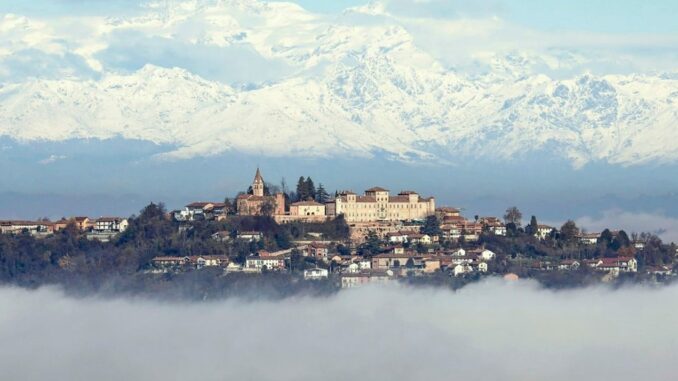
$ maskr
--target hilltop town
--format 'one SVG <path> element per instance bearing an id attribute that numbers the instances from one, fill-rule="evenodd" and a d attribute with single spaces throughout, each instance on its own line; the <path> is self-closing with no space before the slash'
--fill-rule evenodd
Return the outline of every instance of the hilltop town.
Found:
<path id="1" fill-rule="evenodd" d="M 393 192 L 381 187 L 372 187 L 359 194 L 349 191 L 337 191 L 331 196 L 320 183 L 316 189 L 312 179 L 301 177 L 294 190 L 266 183 L 258 168 L 250 186 L 232 199 L 193 202 L 178 210 L 167 211 L 162 204 L 150 204 L 138 216 L 92 218 L 79 216 L 52 221 L 0 221 L 0 279 L 6 282 L 30 283 L 61 282 L 70 276 L 86 278 L 92 284 L 111 275 L 166 282 L 186 276 L 241 280 L 253 277 L 322 284 L 331 289 L 358 287 L 365 284 L 401 281 L 411 283 L 460 285 L 489 276 L 500 276 L 506 279 L 534 278 L 547 285 L 566 286 L 629 280 L 667 282 L 675 277 L 678 248 L 649 233 L 628 233 L 622 230 L 607 229 L 600 232 L 585 232 L 570 220 L 558 227 L 539 224 L 536 215 L 523 223 L 522 213 L 515 207 L 508 208 L 503 216 L 464 216 L 459 208 L 436 205 L 435 197 L 425 197 L 412 190 Z"/>

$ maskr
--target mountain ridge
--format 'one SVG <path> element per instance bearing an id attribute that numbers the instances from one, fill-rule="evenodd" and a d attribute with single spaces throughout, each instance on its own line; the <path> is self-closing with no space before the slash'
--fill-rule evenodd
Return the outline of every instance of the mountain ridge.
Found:
<path id="1" fill-rule="evenodd" d="M 577 166 L 596 159 L 624 165 L 652 162 L 672 162 L 678 159 L 678 143 L 661 137 L 670 136 L 678 119 L 676 81 L 646 76 L 629 79 L 625 76 L 595 77 L 587 74 L 573 80 L 555 81 L 541 77 L 516 81 L 509 85 L 493 84 L 484 88 L 474 82 L 433 76 L 411 70 L 400 71 L 387 61 L 365 63 L 361 66 L 337 66 L 326 81 L 315 78 L 295 78 L 250 91 L 239 91 L 220 83 L 205 80 L 183 69 L 167 69 L 149 65 L 130 75 L 110 74 L 97 81 L 62 80 L 56 81 L 35 80 L 28 83 L 6 85 L 0 89 L 0 134 L 21 140 L 124 137 L 180 146 L 179 150 L 167 154 L 176 158 L 215 154 L 230 149 L 285 155 L 323 156 L 332 154 L 369 155 L 375 150 L 382 150 L 402 159 L 407 157 L 434 158 L 426 146 L 447 147 L 451 154 L 495 156 L 500 159 L 553 144 L 557 146 L 558 154 L 569 158 Z M 645 94 L 652 91 L 652 100 Z"/>
<path id="2" fill-rule="evenodd" d="M 159 156 L 175 159 L 217 154 L 231 150 L 275 156 L 329 157 L 336 155 L 370 157 L 379 151 L 401 161 L 454 161 L 461 157 L 484 156 L 504 161 L 529 152 L 545 151 L 570 160 L 575 168 L 597 160 L 625 166 L 649 163 L 675 163 L 678 159 L 678 139 L 672 139 L 678 120 L 678 77 L 673 73 L 598 76 L 586 73 L 559 80 L 529 68 L 541 65 L 566 65 L 579 58 L 565 53 L 552 57 L 521 52 L 491 57 L 488 72 L 468 74 L 447 67 L 420 47 L 406 27 L 378 22 L 390 16 L 378 3 L 351 9 L 336 18 L 320 17 L 291 4 L 250 1 L 200 1 L 186 2 L 172 8 L 152 7 L 145 16 L 108 20 L 99 33 L 108 34 L 137 27 L 157 37 L 179 39 L 193 45 L 217 47 L 242 46 L 272 62 L 284 62 L 286 66 L 273 80 L 244 86 L 208 78 L 186 68 L 148 63 L 134 70 L 111 69 L 105 63 L 105 48 L 86 57 L 104 67 L 97 78 L 33 78 L 0 86 L 0 135 L 24 141 L 123 137 L 179 147 Z M 370 17 L 369 21 L 354 22 L 355 17 Z M 21 27 L 35 34 L 37 27 Z"/>

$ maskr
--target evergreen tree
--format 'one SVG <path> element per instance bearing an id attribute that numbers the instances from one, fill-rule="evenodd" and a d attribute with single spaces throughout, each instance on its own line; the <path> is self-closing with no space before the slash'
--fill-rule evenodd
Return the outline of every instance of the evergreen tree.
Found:
<path id="1" fill-rule="evenodd" d="M 579 230 L 574 221 L 570 220 L 564 223 L 560 230 L 560 237 L 563 241 L 567 242 L 571 242 L 575 240 L 579 234 Z"/>
<path id="2" fill-rule="evenodd" d="M 606 248 L 610 246 L 612 241 L 614 237 L 609 229 L 605 229 L 601 234 L 599 238 L 598 239 L 598 244 L 601 244 Z"/>
<path id="3" fill-rule="evenodd" d="M 274 239 L 277 247 L 280 249 L 287 249 L 291 247 L 291 245 L 290 236 L 288 232 L 283 230 L 283 231 L 279 232 L 274 235 Z"/>
<path id="4" fill-rule="evenodd" d="M 519 232 L 518 227 L 515 223 L 511 222 L 507 222 L 505 226 L 506 226 L 507 234 L 509 237 L 513 237 L 517 236 Z"/>
<path id="5" fill-rule="evenodd" d="M 293 196 L 286 194 L 288 193 L 283 193 L 284 202 L 284 206 L 285 212 L 289 212 L 290 208 L 291 201 L 294 194 L 293 192 L 292 195 Z"/>
<path id="6" fill-rule="evenodd" d="M 621 230 L 615 235 L 612 238 L 607 244 L 607 248 L 612 250 L 616 252 L 623 248 L 631 246 L 631 241 L 625 231 Z"/>
<path id="7" fill-rule="evenodd" d="M 330 196 L 325 189 L 322 184 L 323 183 L 320 183 L 317 189 L 316 194 L 316 201 L 320 203 L 325 203 L 330 200 Z"/>
<path id="8" fill-rule="evenodd" d="M 307 189 L 306 185 L 307 185 L 305 178 L 301 176 L 298 181 L 296 188 L 296 197 L 295 201 L 305 200 L 308 196 Z"/>
<path id="9" fill-rule="evenodd" d="M 531 218 L 530 223 L 525 229 L 526 234 L 531 235 L 533 235 L 537 233 L 538 229 L 538 222 L 536 216 L 533 215 Z"/>
<path id="10" fill-rule="evenodd" d="M 621 230 L 615 238 L 615 241 L 619 244 L 619 248 L 631 246 L 631 241 L 629 238 L 627 233 L 623 230 Z"/>
<path id="11" fill-rule="evenodd" d="M 436 236 L 441 234 L 440 224 L 437 217 L 434 215 L 430 215 L 432 216 L 427 216 L 424 225 L 421 230 L 423 234 L 426 234 L 430 236 Z"/>
<path id="12" fill-rule="evenodd" d="M 311 199 L 315 199 L 316 197 L 316 189 L 312 180 L 309 176 L 305 182 L 305 188 L 307 193 L 305 198 L 301 200 Z"/>
<path id="13" fill-rule="evenodd" d="M 340 245 L 337 245 L 337 253 L 342 256 L 348 256 L 352 253 L 351 252 L 350 248 L 342 244 L 338 244 Z"/>
<path id="14" fill-rule="evenodd" d="M 359 251 L 360 255 L 370 257 L 379 254 L 381 250 L 381 241 L 375 231 L 369 231 L 367 235 L 364 243 L 359 247 Z"/>

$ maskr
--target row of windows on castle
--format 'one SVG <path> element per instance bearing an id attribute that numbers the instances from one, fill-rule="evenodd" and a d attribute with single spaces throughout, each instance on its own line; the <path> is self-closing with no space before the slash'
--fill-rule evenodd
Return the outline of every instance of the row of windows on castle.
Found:
<path id="1" fill-rule="evenodd" d="M 424 204 L 420 203 L 418 204 L 390 204 L 386 205 L 386 207 L 391 208 L 409 208 L 407 209 L 416 208 L 423 208 Z M 384 207 L 384 205 L 379 205 L 372 203 L 358 203 L 357 202 L 356 207 L 363 208 L 371 208 Z M 346 205 L 344 207 L 348 208 L 351 206 Z"/>

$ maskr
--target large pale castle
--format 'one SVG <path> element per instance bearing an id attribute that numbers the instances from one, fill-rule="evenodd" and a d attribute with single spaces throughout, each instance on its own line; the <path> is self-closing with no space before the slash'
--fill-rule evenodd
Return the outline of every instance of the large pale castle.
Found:
<path id="1" fill-rule="evenodd" d="M 389 194 L 389 190 L 378 187 L 367 189 L 364 195 L 360 196 L 352 192 L 342 192 L 334 201 L 327 204 L 327 214 L 331 216 L 343 215 L 347 222 L 403 221 L 408 220 L 422 220 L 431 215 L 435 214 L 435 201 L 434 197 L 422 198 L 414 191 L 403 191 L 394 197 Z"/>

